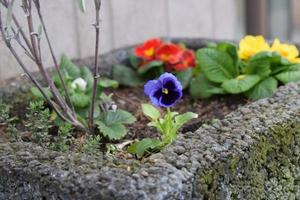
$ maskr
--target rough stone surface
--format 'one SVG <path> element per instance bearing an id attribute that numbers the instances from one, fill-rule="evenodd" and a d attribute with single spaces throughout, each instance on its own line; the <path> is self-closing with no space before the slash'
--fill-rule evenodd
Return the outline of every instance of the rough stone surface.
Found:
<path id="1" fill-rule="evenodd" d="M 279 89 L 277 93 L 270 98 L 260 100 L 241 107 L 227 116 L 222 120 L 215 121 L 211 126 L 204 125 L 194 132 L 180 134 L 177 140 L 163 151 L 141 161 L 135 160 L 124 160 L 102 154 L 92 155 L 54 152 L 43 148 L 34 144 L 21 142 L 9 143 L 0 142 L 0 199 L 113 199 L 152 199 L 156 200 L 171 199 L 300 199 L 300 90 L 300 83 L 292 83 Z M 103 59 L 103 63 L 111 64 L 125 60 L 127 50 L 117 51 Z M 11 89 L 6 89 L 6 92 L 0 92 L 1 98 L 5 98 Z"/>

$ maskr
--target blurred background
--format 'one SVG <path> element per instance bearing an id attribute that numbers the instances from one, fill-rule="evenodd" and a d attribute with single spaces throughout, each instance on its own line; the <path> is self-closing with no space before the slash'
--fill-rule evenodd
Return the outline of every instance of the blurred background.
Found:
<path id="1" fill-rule="evenodd" d="M 101 19 L 101 53 L 105 53 L 123 46 L 136 44 L 153 37 L 179 37 L 239 40 L 246 34 L 251 34 L 256 35 L 261 34 L 268 38 L 278 37 L 283 41 L 300 42 L 300 36 L 300 0 L 294 0 L 180 0 L 103 0 Z M 90 25 L 94 22 L 93 0 L 87 0 L 87 10 L 85 14 L 81 13 L 75 4 L 75 0 L 61 0 L 43 1 L 41 2 L 45 20 L 53 46 L 58 57 L 63 53 L 67 54 L 70 58 L 84 58 L 93 56 L 94 52 L 94 28 Z M 0 81 L 19 75 L 22 71 L 1 40 L 0 45 Z M 20 19 L 24 19 L 24 14 L 19 7 L 21 0 L 16 0 L 14 11 Z M 47 50 L 43 56 L 45 62 L 47 66 L 52 66 L 50 55 Z M 23 54 L 22 58 L 26 59 L 26 63 L 30 66 L 33 71 L 37 69 Z M 22 23 L 26 31 L 25 21 L 23 20 Z M 44 49 L 47 49 L 44 44 Z"/>

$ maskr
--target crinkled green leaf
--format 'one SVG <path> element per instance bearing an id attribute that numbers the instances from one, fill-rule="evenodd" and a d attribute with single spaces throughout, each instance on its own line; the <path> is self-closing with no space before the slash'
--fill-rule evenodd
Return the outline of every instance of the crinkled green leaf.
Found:
<path id="1" fill-rule="evenodd" d="M 272 53 L 270 52 L 262 52 L 256 54 L 250 58 L 247 64 L 243 69 L 243 73 L 245 74 L 249 74 L 258 75 L 263 78 L 269 76 L 271 72 L 270 66 L 272 57 Z"/>
<path id="2" fill-rule="evenodd" d="M 160 112 L 153 106 L 149 104 L 142 104 L 142 110 L 144 114 L 145 115 L 151 119 L 155 121 L 160 117 Z"/>
<path id="3" fill-rule="evenodd" d="M 119 109 L 114 112 L 115 111 L 108 111 L 106 115 L 106 125 L 107 123 L 109 125 L 118 123 L 123 124 L 131 124 L 135 122 L 136 120 L 136 118 L 130 113 L 124 110 Z"/>
<path id="4" fill-rule="evenodd" d="M 149 72 L 149 71 L 153 69 L 157 69 L 162 68 L 163 64 L 163 62 L 157 61 L 153 61 L 143 66 L 139 67 L 138 72 L 138 74 L 143 75 L 144 75 Z"/>
<path id="5" fill-rule="evenodd" d="M 132 67 L 136 69 L 138 69 L 138 68 L 140 64 L 140 59 L 134 55 L 132 54 L 130 54 L 129 57 L 129 61 Z"/>
<path id="6" fill-rule="evenodd" d="M 237 46 L 235 44 L 227 42 L 222 42 L 217 45 L 217 49 L 226 53 L 228 53 L 232 59 L 235 66 L 237 64 L 239 59 L 238 55 Z M 237 71 L 239 70 L 238 67 L 235 67 L 236 71 L 237 69 L 236 74 L 240 73 Z"/>
<path id="7" fill-rule="evenodd" d="M 236 94 L 248 91 L 250 89 L 260 81 L 260 76 L 256 75 L 242 75 L 238 77 L 237 78 L 228 80 L 223 82 L 222 86 L 225 90 L 227 92 L 232 94 Z"/>
<path id="8" fill-rule="evenodd" d="M 183 70 L 185 71 L 177 72 L 176 76 L 178 80 L 179 80 L 182 85 L 183 89 L 186 89 L 188 87 L 193 75 L 193 71 L 190 67 L 189 69 Z"/>
<path id="9" fill-rule="evenodd" d="M 120 85 L 119 84 L 117 81 L 107 78 L 100 78 L 99 83 L 98 83 L 100 87 L 105 88 L 116 88 Z"/>
<path id="10" fill-rule="evenodd" d="M 40 99 L 44 99 L 44 97 L 40 91 L 37 87 L 31 87 L 31 88 L 30 90 L 33 96 Z M 50 90 L 48 89 L 50 88 L 44 87 L 43 90 L 48 97 L 52 98 L 52 94 Z"/>
<path id="11" fill-rule="evenodd" d="M 71 61 L 66 55 L 62 55 L 60 62 L 60 67 L 64 72 L 65 73 L 70 76 L 74 79 L 80 77 L 81 72 L 79 68 L 71 62 Z"/>
<path id="12" fill-rule="evenodd" d="M 202 74 L 201 74 L 193 78 L 191 82 L 189 91 L 192 97 L 195 98 L 208 98 L 215 94 L 223 94 L 225 93 L 224 89 L 218 86 L 217 84 L 210 81 Z"/>
<path id="13" fill-rule="evenodd" d="M 284 65 L 280 65 L 280 66 L 273 67 L 271 75 L 275 75 L 284 71 L 287 71 L 289 66 Z"/>
<path id="14" fill-rule="evenodd" d="M 226 53 L 215 49 L 209 48 L 205 48 L 197 51 L 197 60 L 206 77 L 211 81 L 218 83 L 221 83 L 225 81 L 233 78 L 237 76 L 238 71 L 235 66 L 231 57 Z"/>
<path id="15" fill-rule="evenodd" d="M 90 97 L 87 95 L 83 93 L 80 93 L 74 92 L 70 95 L 70 99 L 74 106 L 80 108 L 85 108 L 89 105 L 90 101 Z"/>
<path id="16" fill-rule="evenodd" d="M 113 68 L 112 73 L 113 75 L 113 79 L 120 83 L 119 84 L 127 86 L 138 86 L 143 84 L 143 79 L 142 81 L 138 74 L 138 73 L 132 69 L 123 65 L 114 65 Z"/>
<path id="17" fill-rule="evenodd" d="M 122 138 L 126 135 L 127 131 L 123 124 L 118 123 L 109 125 L 108 125 L 104 123 L 101 121 L 95 121 L 95 122 L 99 129 L 102 134 L 107 137 L 111 140 L 117 140 Z"/>
<path id="18" fill-rule="evenodd" d="M 245 95 L 249 98 L 253 100 L 256 100 L 269 97 L 274 93 L 276 92 L 278 84 L 278 82 L 275 78 L 271 77 L 268 77 L 260 82 L 256 85 L 250 90 L 245 93 Z"/>
<path id="19" fill-rule="evenodd" d="M 146 153 L 150 153 L 152 150 L 156 149 L 160 149 L 161 147 L 161 141 L 155 139 L 146 138 L 142 140 L 134 143 L 128 148 L 128 152 L 132 154 L 134 154 L 139 158 L 143 157 Z"/>
<path id="20" fill-rule="evenodd" d="M 92 88 L 94 79 L 93 76 L 93 75 L 91 71 L 88 67 L 82 67 L 80 68 L 81 72 L 81 76 L 79 77 L 82 77 L 87 83 L 87 89 L 90 90 Z"/>
<path id="21" fill-rule="evenodd" d="M 300 71 L 285 71 L 283 72 L 282 72 L 276 75 L 275 77 L 280 81 L 286 84 L 286 83 L 300 81 Z"/>

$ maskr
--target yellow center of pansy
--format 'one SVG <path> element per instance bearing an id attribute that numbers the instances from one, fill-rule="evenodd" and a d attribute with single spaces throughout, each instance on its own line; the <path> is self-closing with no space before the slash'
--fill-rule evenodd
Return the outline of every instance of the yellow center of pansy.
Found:
<path id="1" fill-rule="evenodd" d="M 247 76 L 244 75 L 240 75 L 235 78 L 238 80 L 242 80 Z"/>
<path id="2" fill-rule="evenodd" d="M 163 88 L 162 91 L 164 94 L 168 94 L 169 93 L 168 90 L 169 89 Z"/>

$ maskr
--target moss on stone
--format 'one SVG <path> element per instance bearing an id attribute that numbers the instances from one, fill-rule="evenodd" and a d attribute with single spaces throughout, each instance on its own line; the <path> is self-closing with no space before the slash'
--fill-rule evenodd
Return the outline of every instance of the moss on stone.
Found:
<path id="1" fill-rule="evenodd" d="M 300 122 L 293 122 L 279 125 L 270 129 L 259 137 L 259 141 L 251 149 L 248 155 L 243 155 L 229 159 L 225 165 L 224 162 L 214 164 L 213 169 L 208 169 L 201 172 L 198 176 L 198 180 L 200 188 L 194 190 L 195 196 L 201 195 L 204 199 L 222 199 L 226 197 L 230 199 L 296 199 L 300 197 L 299 188 L 300 186 L 297 176 L 299 180 L 299 162 Z"/>

